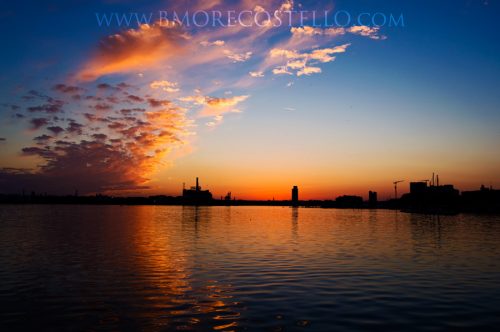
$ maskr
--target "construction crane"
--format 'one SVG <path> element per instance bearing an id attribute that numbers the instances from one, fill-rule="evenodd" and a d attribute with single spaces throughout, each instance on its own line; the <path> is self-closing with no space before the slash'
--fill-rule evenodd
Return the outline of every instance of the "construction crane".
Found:
<path id="1" fill-rule="evenodd" d="M 421 180 L 418 182 L 425 182 L 427 186 L 427 184 L 431 181 L 427 179 L 428 180 Z"/>
<path id="2" fill-rule="evenodd" d="M 397 184 L 405 181 L 403 180 L 397 180 L 399 181 L 395 181 L 393 182 L 394 186 L 395 194 L 395 199 L 399 198 L 398 197 L 397 192 Z"/>

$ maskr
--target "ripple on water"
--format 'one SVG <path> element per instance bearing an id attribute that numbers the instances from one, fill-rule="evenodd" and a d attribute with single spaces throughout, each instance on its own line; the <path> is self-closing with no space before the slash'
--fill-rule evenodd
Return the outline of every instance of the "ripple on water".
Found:
<path id="1" fill-rule="evenodd" d="M 373 329 L 402 330 L 491 329 L 499 324 L 500 290 L 497 283 L 500 278 L 500 221 L 499 217 L 462 215 L 442 218 L 385 211 L 312 209 L 272 207 L 247 207 L 57 206 L 2 206 L 0 213 L 0 297 L 0 329 L 5 330 L 23 329 L 28 330 L 220 331 L 245 330 L 286 331 L 369 330 Z"/>

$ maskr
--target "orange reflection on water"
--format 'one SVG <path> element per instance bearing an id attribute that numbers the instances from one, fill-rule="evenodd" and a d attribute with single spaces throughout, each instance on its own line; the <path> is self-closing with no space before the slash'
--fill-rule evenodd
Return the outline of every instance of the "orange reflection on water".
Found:
<path id="1" fill-rule="evenodd" d="M 174 321 L 177 329 L 192 329 L 201 324 L 213 324 L 213 330 L 225 330 L 238 325 L 237 320 L 241 314 L 234 311 L 230 288 L 226 285 L 221 285 L 215 280 L 207 280 L 192 286 L 192 271 L 196 269 L 197 258 L 193 248 L 199 229 L 199 222 L 206 223 L 208 215 L 204 213 L 199 214 L 198 208 L 185 207 L 179 215 L 179 206 L 169 210 L 164 207 L 137 207 L 133 244 L 140 277 L 152 292 L 146 299 L 153 302 L 156 307 L 169 309 L 156 319 L 156 324 L 168 326 Z"/>

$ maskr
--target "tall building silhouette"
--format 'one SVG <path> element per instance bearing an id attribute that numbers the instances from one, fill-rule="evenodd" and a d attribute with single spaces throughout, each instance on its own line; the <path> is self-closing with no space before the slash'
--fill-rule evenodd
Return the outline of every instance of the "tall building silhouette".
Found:
<path id="1" fill-rule="evenodd" d="M 291 202 L 292 200 L 292 205 L 297 206 L 298 204 L 298 188 L 297 186 L 293 186 L 292 191 L 292 195 Z"/>
<path id="2" fill-rule="evenodd" d="M 201 190 L 201 186 L 199 184 L 199 180 L 197 176 L 196 178 L 196 186 L 192 187 L 189 189 L 183 189 L 183 198 L 185 202 L 190 203 L 198 204 L 199 203 L 207 203 L 211 201 L 212 199 L 212 195 L 209 190 Z"/>
<path id="3" fill-rule="evenodd" d="M 369 191 L 369 205 L 372 207 L 377 205 L 378 200 L 377 196 L 377 192 L 371 191 Z"/>

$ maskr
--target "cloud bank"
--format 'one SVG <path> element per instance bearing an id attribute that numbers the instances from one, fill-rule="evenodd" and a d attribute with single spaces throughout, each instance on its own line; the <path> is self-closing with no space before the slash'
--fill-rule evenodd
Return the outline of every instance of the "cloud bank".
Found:
<path id="1" fill-rule="evenodd" d="M 376 41 L 385 40 L 379 28 L 360 26 L 345 28 L 319 28 L 307 26 L 273 28 L 273 21 L 282 15 L 280 11 L 295 9 L 293 1 L 241 1 L 228 5 L 218 1 L 211 3 L 194 1 L 191 9 L 207 8 L 262 11 L 278 11 L 278 15 L 247 28 L 241 26 L 198 30 L 184 26 L 178 21 L 157 22 L 141 25 L 137 28 L 117 31 L 103 39 L 75 71 L 70 81 L 55 84 L 48 89 L 31 90 L 24 94 L 16 104 L 6 104 L 10 118 L 24 126 L 33 141 L 19 151 L 19 156 L 34 160 L 30 170 L 5 166 L 0 171 L 0 183 L 2 187 L 14 191 L 49 188 L 55 191 L 70 193 L 77 189 L 82 193 L 106 192 L 115 193 L 149 189 L 158 170 L 166 167 L 174 160 L 173 151 L 188 149 L 200 126 L 214 128 L 222 124 L 226 116 L 234 116 L 245 109 L 245 103 L 251 96 L 253 87 L 259 84 L 269 84 L 277 75 L 298 79 L 321 74 L 324 67 L 335 61 L 336 57 L 346 54 L 354 41 L 351 37 Z M 1 137 L 0 144 L 9 144 L 10 138 Z M 287 87 L 292 87 L 293 81 L 288 80 Z"/>

